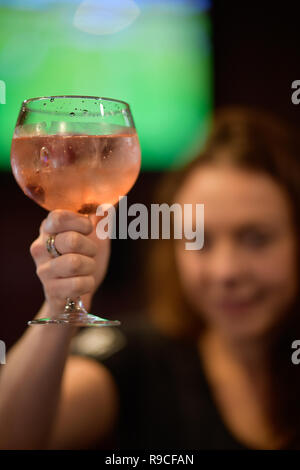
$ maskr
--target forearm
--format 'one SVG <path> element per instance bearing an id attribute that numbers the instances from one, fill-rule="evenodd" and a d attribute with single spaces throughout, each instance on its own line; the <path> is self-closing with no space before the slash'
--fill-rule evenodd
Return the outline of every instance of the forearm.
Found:
<path id="1" fill-rule="evenodd" d="M 5 365 L 1 366 L 0 375 L 0 449 L 38 449 L 47 448 L 54 425 L 58 421 L 62 388 L 62 379 L 71 340 L 78 328 L 65 325 L 46 324 L 28 327 L 21 339 L 8 351 Z M 30 251 L 37 268 L 36 272 L 42 283 L 47 302 L 35 318 L 54 317 L 64 309 L 64 298 L 69 297 L 74 298 L 81 296 L 87 310 L 89 310 L 92 294 L 104 277 L 108 263 L 110 248 L 109 240 L 97 240 L 92 221 L 87 217 L 68 211 L 52 211 L 41 225 L 39 237 L 31 244 Z M 55 234 L 55 246 L 62 256 L 51 258 L 45 247 L 49 234 Z M 78 282 L 73 282 L 76 276 Z"/>
<path id="2" fill-rule="evenodd" d="M 29 327 L 17 343 L 9 350 L 6 360 L 6 365 L 2 366 L 0 377 L 0 449 L 37 449 L 46 447 L 48 438 L 56 413 L 60 395 L 62 377 L 71 339 L 77 330 L 77 328 L 63 325 L 44 325 Z M 37 317 L 50 316 L 45 303 Z"/>

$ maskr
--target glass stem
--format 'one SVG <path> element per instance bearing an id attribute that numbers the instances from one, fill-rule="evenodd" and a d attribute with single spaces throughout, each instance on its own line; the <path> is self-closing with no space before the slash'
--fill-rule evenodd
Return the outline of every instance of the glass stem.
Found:
<path id="1" fill-rule="evenodd" d="M 63 315 L 65 316 L 69 319 L 79 319 L 88 315 L 88 313 L 85 308 L 82 301 L 81 297 L 74 298 L 76 299 L 67 298 L 66 303 L 64 310 L 64 314 Z"/>

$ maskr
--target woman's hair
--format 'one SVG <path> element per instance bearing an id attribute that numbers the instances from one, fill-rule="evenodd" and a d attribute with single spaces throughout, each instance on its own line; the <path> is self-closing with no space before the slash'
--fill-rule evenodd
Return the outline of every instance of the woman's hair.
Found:
<path id="1" fill-rule="evenodd" d="M 287 195 L 291 206 L 296 235 L 299 240 L 300 216 L 300 160 L 299 145 L 296 138 L 296 132 L 291 130 L 289 126 L 265 112 L 241 108 L 227 108 L 216 113 L 210 134 L 203 149 L 196 158 L 182 169 L 170 172 L 163 177 L 156 196 L 157 202 L 172 204 L 179 189 L 192 171 L 202 165 L 215 164 L 222 162 L 254 172 L 265 173 L 273 178 Z M 198 338 L 201 331 L 205 326 L 201 317 L 187 301 L 180 285 L 174 254 L 174 240 L 152 240 L 152 248 L 148 264 L 149 312 L 154 323 L 167 334 L 189 340 Z M 272 390 L 272 398 L 269 403 L 270 413 L 274 424 L 277 428 L 288 432 L 300 430 L 300 370 L 291 361 L 291 345 L 294 340 L 300 338 L 300 329 L 299 292 L 298 297 L 280 325 L 275 325 L 278 331 L 276 343 L 270 349 L 270 386 Z M 300 447 L 300 442 L 297 436 L 296 441 Z M 300 265 L 298 252 L 298 266 Z"/>

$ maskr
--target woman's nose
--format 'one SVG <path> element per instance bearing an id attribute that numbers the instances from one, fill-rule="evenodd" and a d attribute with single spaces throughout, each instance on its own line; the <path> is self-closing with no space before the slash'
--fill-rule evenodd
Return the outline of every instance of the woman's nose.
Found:
<path id="1" fill-rule="evenodd" d="M 212 280 L 221 283 L 225 284 L 229 284 L 236 283 L 242 276 L 245 271 L 245 263 L 244 263 L 240 252 L 236 246 L 231 242 L 220 242 L 214 246 L 210 254 L 209 267 L 209 273 Z"/>

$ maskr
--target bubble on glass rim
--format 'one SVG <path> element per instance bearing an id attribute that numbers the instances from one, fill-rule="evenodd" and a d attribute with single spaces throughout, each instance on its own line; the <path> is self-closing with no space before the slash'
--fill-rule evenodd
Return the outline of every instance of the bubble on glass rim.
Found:
<path id="1" fill-rule="evenodd" d="M 43 146 L 40 151 L 40 159 L 42 164 L 47 165 L 49 164 L 49 153 L 48 149 L 44 146 Z"/>
<path id="2" fill-rule="evenodd" d="M 39 185 L 38 185 L 27 183 L 25 187 L 24 191 L 27 196 L 32 199 L 38 203 L 43 203 L 45 200 L 45 192 L 43 188 Z"/>
<path id="3" fill-rule="evenodd" d="M 73 23 L 75 27 L 84 32 L 97 35 L 104 35 L 113 34 L 124 29 L 134 22 L 140 14 L 140 10 L 137 4 L 134 0 L 86 0 L 80 4 L 75 13 Z"/>

